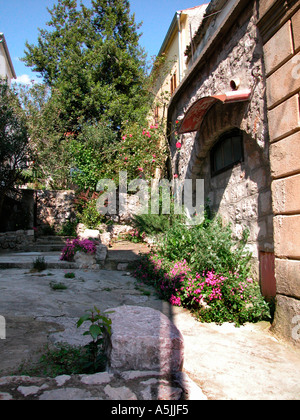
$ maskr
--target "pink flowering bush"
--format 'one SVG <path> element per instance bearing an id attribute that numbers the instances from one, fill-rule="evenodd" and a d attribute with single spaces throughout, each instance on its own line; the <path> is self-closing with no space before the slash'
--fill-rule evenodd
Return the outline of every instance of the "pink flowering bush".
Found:
<path id="1" fill-rule="evenodd" d="M 174 262 L 169 262 L 157 254 L 150 253 L 149 255 L 143 256 L 134 273 L 135 277 L 144 283 L 152 284 L 158 290 L 160 297 L 168 301 L 174 306 L 181 306 L 190 309 L 199 320 L 203 322 L 234 322 L 237 324 L 242 324 L 246 322 L 256 322 L 263 319 L 270 319 L 270 314 L 269 307 L 261 295 L 259 285 L 253 281 L 250 277 L 245 277 L 237 272 L 229 272 L 225 274 L 219 274 L 212 270 L 204 271 L 200 273 L 193 271 L 186 260 Z"/>
<path id="2" fill-rule="evenodd" d="M 126 239 L 131 242 L 136 243 L 142 242 L 144 241 L 146 237 L 146 233 L 144 232 L 142 232 L 138 229 L 134 229 L 133 231 L 127 234 Z"/>
<path id="3" fill-rule="evenodd" d="M 71 240 L 67 240 L 66 246 L 63 248 L 60 260 L 65 261 L 73 261 L 75 256 L 76 252 L 80 251 L 93 255 L 96 253 L 97 241 L 87 239 L 81 240 L 77 238 L 78 239 Z"/>
<path id="4" fill-rule="evenodd" d="M 126 122 L 122 128 L 122 132 L 121 141 L 117 144 L 113 144 L 114 165 L 109 161 L 110 168 L 106 174 L 106 178 L 113 178 L 117 180 L 120 171 L 127 171 L 128 182 L 138 178 L 145 179 L 150 179 L 154 176 L 157 169 L 164 170 L 165 164 L 167 157 L 167 152 L 163 128 L 157 124 L 144 126 L 139 123 L 134 123 Z"/>

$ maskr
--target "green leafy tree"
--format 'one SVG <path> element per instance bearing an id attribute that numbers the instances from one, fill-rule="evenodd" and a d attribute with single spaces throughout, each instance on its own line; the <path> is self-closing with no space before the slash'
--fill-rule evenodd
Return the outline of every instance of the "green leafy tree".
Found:
<path id="1" fill-rule="evenodd" d="M 60 118 L 65 122 L 65 132 L 80 132 L 82 124 L 86 122 L 90 123 L 97 122 L 100 116 L 105 116 L 115 130 L 119 128 L 123 120 L 135 118 L 139 114 L 146 111 L 149 99 L 144 89 L 145 73 L 144 69 L 145 63 L 143 52 L 139 46 L 139 35 L 134 16 L 130 14 L 130 6 L 128 0 L 92 0 L 90 9 L 81 3 L 79 7 L 77 0 L 59 0 L 50 11 L 51 18 L 47 25 L 51 30 L 42 29 L 40 33 L 37 46 L 26 43 L 24 62 L 42 75 L 46 84 L 50 87 L 58 90 L 60 105 Z"/>
<path id="2" fill-rule="evenodd" d="M 30 152 L 27 127 L 24 115 L 17 97 L 9 87 L 6 82 L 0 80 L 0 218 L 5 197 L 9 192 L 15 190 L 17 184 L 22 178 L 24 170 L 27 169 L 30 156 Z"/>
<path id="3" fill-rule="evenodd" d="M 71 163 L 72 157 L 70 147 L 70 132 L 66 132 L 64 122 L 61 118 L 61 110 L 58 91 L 53 89 L 51 94 L 51 89 L 44 84 L 35 84 L 32 86 L 16 86 L 15 90 L 18 95 L 27 119 L 27 124 L 30 137 L 31 148 L 33 153 L 33 161 L 31 168 L 32 181 L 38 186 L 44 185 L 46 179 L 46 187 L 53 189 L 62 189 L 67 188 L 71 180 L 70 175 Z"/>

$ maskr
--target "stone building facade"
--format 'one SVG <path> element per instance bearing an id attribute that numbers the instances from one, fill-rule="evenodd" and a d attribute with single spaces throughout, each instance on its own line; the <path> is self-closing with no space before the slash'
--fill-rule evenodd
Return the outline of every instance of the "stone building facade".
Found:
<path id="1" fill-rule="evenodd" d="M 268 0 L 260 2 L 258 27 L 262 38 L 263 45 L 266 81 L 266 92 L 267 114 L 269 127 L 270 161 L 272 183 L 271 187 L 274 219 L 274 236 L 276 291 L 277 303 L 274 324 L 274 329 L 283 336 L 300 346 L 300 193 L 300 118 L 299 103 L 300 81 L 300 1 L 295 0 L 283 1 Z"/>
<path id="2" fill-rule="evenodd" d="M 300 341 L 292 337 L 293 320 L 300 314 L 299 271 L 299 205 L 296 190 L 299 185 L 299 147 L 295 146 L 299 138 L 299 87 L 300 71 L 297 53 L 299 40 L 296 30 L 299 20 L 299 1 L 211 0 L 203 20 L 193 40 L 193 56 L 189 47 L 186 52 L 189 72 L 173 95 L 168 108 L 168 132 L 171 154 L 169 172 L 180 179 L 205 179 L 205 195 L 212 211 L 220 214 L 226 222 L 231 222 L 236 236 L 240 237 L 245 226 L 250 232 L 248 245 L 254 256 L 254 270 L 265 296 L 277 298 L 277 313 L 274 325 L 282 335 L 300 345 Z"/>
<path id="3" fill-rule="evenodd" d="M 11 58 L 7 44 L 4 34 L 0 32 L 0 77 L 6 79 L 7 79 L 8 84 L 11 85 L 12 78 L 13 79 L 17 79 L 15 71 Z"/>

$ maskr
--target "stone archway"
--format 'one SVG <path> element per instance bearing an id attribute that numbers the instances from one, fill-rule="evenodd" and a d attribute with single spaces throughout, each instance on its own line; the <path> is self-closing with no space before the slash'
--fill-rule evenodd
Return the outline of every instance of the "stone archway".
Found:
<path id="1" fill-rule="evenodd" d="M 212 212 L 220 214 L 224 221 L 231 223 L 233 231 L 237 237 L 241 237 L 243 229 L 247 227 L 250 233 L 249 238 L 249 248 L 253 254 L 253 260 L 254 274 L 261 282 L 263 293 L 267 296 L 273 296 L 276 292 L 273 262 L 274 258 L 272 202 L 270 169 L 268 157 L 268 145 L 260 146 L 256 140 L 255 126 L 251 128 L 247 123 L 248 103 L 237 103 L 225 105 L 217 102 L 207 113 L 197 134 L 188 166 L 186 177 L 192 179 L 205 179 L 205 198 L 209 200 L 209 206 Z M 213 147 L 223 134 L 232 129 L 240 129 L 243 135 L 244 160 L 214 177 L 211 173 L 210 160 L 210 154 Z"/>

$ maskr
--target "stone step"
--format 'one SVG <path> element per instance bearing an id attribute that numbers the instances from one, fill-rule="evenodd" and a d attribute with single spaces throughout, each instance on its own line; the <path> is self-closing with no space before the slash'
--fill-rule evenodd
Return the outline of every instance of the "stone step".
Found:
<path id="1" fill-rule="evenodd" d="M 35 252 L 12 252 L 10 253 L 0 254 L 0 269 L 9 269 L 13 268 L 26 269 L 32 269 L 33 265 L 37 258 L 44 258 L 46 265 L 47 269 L 72 269 L 76 268 L 76 264 L 72 262 L 60 261 L 60 254 L 57 252 L 49 252 L 47 253 Z"/>
<path id="2" fill-rule="evenodd" d="M 64 246 L 64 244 L 60 244 L 50 243 L 48 244 L 35 244 L 30 248 L 31 252 L 45 252 L 43 253 L 50 252 L 61 252 Z"/>
<path id="3" fill-rule="evenodd" d="M 64 245 L 67 241 L 68 240 L 72 240 L 76 238 L 74 237 L 69 237 L 51 236 L 41 236 L 43 237 L 39 237 L 36 239 L 36 243 L 41 244 L 50 244 L 48 243 L 55 244 L 60 244 Z"/>
<path id="4" fill-rule="evenodd" d="M 62 246 L 58 244 L 41 244 L 37 243 L 32 246 L 28 252 L 8 252 L 0 253 L 0 269 L 16 268 L 27 269 L 33 269 L 33 262 L 39 257 L 44 257 L 47 265 L 47 269 L 75 269 L 80 267 L 74 262 L 60 261 Z M 130 271 L 132 264 L 139 259 L 139 252 L 145 253 L 149 251 L 149 248 L 143 244 L 134 244 L 126 242 L 120 242 L 115 244 L 112 248 L 108 248 L 106 259 L 102 264 L 99 264 L 99 269 L 123 271 Z"/>
<path id="5" fill-rule="evenodd" d="M 119 241 L 121 242 L 115 243 L 113 247 L 108 249 L 107 257 L 104 265 L 104 269 L 109 270 L 127 271 L 131 269 L 133 264 L 140 258 L 139 254 L 148 252 L 149 248 L 143 244 L 136 244 L 124 241 Z"/>

